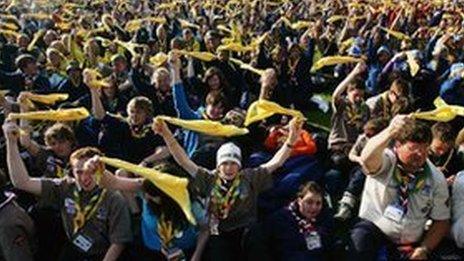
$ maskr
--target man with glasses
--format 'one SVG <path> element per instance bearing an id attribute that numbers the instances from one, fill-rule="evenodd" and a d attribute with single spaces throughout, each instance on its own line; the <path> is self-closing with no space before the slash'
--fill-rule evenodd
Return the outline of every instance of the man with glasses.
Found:
<path id="1" fill-rule="evenodd" d="M 441 241 L 449 232 L 449 221 L 450 217 L 449 196 L 446 179 L 440 171 L 427 159 L 429 147 L 432 140 L 432 133 L 428 126 L 405 115 L 397 115 L 387 128 L 369 140 L 361 154 L 361 163 L 367 176 L 362 198 L 359 215 L 361 219 L 354 227 L 351 232 L 351 243 L 350 260 L 376 260 L 379 256 L 379 250 L 385 246 L 387 250 L 388 260 L 408 259 L 419 260 L 430 258 L 431 251 L 435 249 Z M 433 220 L 430 228 L 425 232 L 427 220 Z M 393 141 L 393 149 L 388 148 Z"/>

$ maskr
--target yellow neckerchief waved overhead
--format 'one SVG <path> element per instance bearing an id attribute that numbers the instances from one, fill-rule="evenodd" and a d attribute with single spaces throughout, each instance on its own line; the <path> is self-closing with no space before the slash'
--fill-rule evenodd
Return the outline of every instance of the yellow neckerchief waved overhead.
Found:
<path id="1" fill-rule="evenodd" d="M 457 116 L 464 116 L 464 107 L 455 105 L 448 105 L 441 97 L 437 97 L 434 102 L 436 109 L 432 110 L 433 111 L 411 113 L 414 118 L 433 121 L 447 122 L 453 120 Z"/>
<path id="2" fill-rule="evenodd" d="M 261 100 L 256 101 L 250 105 L 249 109 L 248 109 L 244 125 L 247 126 L 255 122 L 263 120 L 274 115 L 275 114 L 279 114 L 288 115 L 293 117 L 297 117 L 301 119 L 306 119 L 301 112 L 296 110 L 290 109 L 283 107 L 278 104 L 264 99 L 259 99 Z"/>
<path id="3" fill-rule="evenodd" d="M 187 189 L 188 182 L 189 182 L 187 178 L 182 178 L 178 177 L 152 169 L 133 164 L 122 160 L 112 158 L 102 157 L 99 159 L 104 163 L 111 166 L 125 170 L 140 176 L 147 179 L 167 195 L 173 199 L 181 208 L 189 222 L 195 225 L 196 221 L 191 211 L 191 203 L 188 190 Z M 97 176 L 97 181 L 99 179 Z"/>
<path id="4" fill-rule="evenodd" d="M 244 128 L 240 128 L 234 125 L 228 124 L 223 124 L 219 122 L 215 121 L 207 120 L 184 120 L 172 117 L 164 116 L 157 116 L 154 121 L 162 120 L 170 123 L 180 127 L 186 129 L 205 134 L 212 136 L 229 137 L 243 135 L 248 133 L 248 129 Z"/>

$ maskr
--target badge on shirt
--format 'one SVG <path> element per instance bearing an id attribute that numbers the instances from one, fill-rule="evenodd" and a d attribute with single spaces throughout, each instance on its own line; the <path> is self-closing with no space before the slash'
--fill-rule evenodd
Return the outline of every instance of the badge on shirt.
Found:
<path id="1" fill-rule="evenodd" d="M 213 235 L 219 235 L 219 228 L 218 230 L 219 224 L 219 219 L 213 216 L 214 217 L 211 217 L 209 226 L 210 228 L 210 234 Z"/>
<path id="2" fill-rule="evenodd" d="M 84 252 L 88 252 L 92 246 L 93 244 L 93 242 L 87 237 L 81 234 L 79 234 L 74 238 L 73 243 L 73 244 Z"/>
<path id="3" fill-rule="evenodd" d="M 76 212 L 75 203 L 73 199 L 69 198 L 65 198 L 64 202 L 65 210 L 66 208 L 66 213 L 70 215 L 74 215 Z"/>
<path id="4" fill-rule="evenodd" d="M 321 239 L 317 231 L 313 231 L 306 234 L 305 233 L 305 237 L 306 245 L 308 250 L 313 250 L 318 249 L 322 247 Z"/>
<path id="5" fill-rule="evenodd" d="M 383 215 L 387 218 L 398 223 L 400 222 L 403 217 L 404 213 L 404 209 L 400 206 L 395 204 L 391 204 L 390 206 L 389 204 L 385 210 Z"/>

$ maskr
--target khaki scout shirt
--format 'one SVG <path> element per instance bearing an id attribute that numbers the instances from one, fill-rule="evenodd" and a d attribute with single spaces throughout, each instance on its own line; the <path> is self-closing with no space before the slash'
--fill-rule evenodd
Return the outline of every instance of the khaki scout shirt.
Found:
<path id="1" fill-rule="evenodd" d="M 0 202 L 0 249 L 1 255 L 5 260 L 9 260 L 16 261 L 14 260 L 22 261 L 33 260 L 32 246 L 34 231 L 34 227 L 32 219 L 28 215 L 22 208 L 18 206 L 14 200 L 14 198 L 11 194 L 4 202 Z"/>
<path id="2" fill-rule="evenodd" d="M 229 231 L 246 226 L 256 221 L 257 211 L 257 196 L 263 191 L 272 187 L 273 179 L 266 169 L 258 167 L 259 168 L 247 169 L 241 170 L 239 174 L 242 178 L 239 187 L 240 194 L 237 200 L 232 207 L 228 216 L 225 220 L 220 220 L 219 227 L 219 231 Z M 191 185 L 195 191 L 196 189 L 201 197 L 209 197 L 218 175 L 218 170 L 210 171 L 200 167 Z"/>
<path id="3" fill-rule="evenodd" d="M 384 212 L 387 207 L 398 199 L 396 182 L 393 177 L 394 172 L 397 161 L 396 155 L 390 149 L 384 151 L 382 167 L 376 174 L 367 176 L 361 202 L 359 216 L 374 223 L 378 227 L 394 242 L 398 244 L 408 244 L 418 242 L 423 235 L 425 224 L 428 219 L 437 220 L 448 220 L 450 217 L 450 210 L 448 201 L 449 195 L 446 181 L 444 177 L 428 159 L 427 162 L 430 172 L 426 178 L 424 187 L 421 190 L 409 195 L 408 209 L 405 216 L 398 223 L 384 216 Z"/>
<path id="4" fill-rule="evenodd" d="M 100 255 L 105 254 L 110 244 L 121 244 L 130 242 L 132 239 L 132 235 L 129 210 L 123 197 L 117 192 L 111 191 L 107 191 L 97 209 L 94 213 L 77 234 L 83 236 L 91 241 L 92 245 L 86 254 L 91 255 Z M 73 224 L 73 219 L 76 213 L 76 205 L 74 195 L 74 191 L 76 188 L 75 180 L 68 178 L 61 179 L 42 179 L 42 192 L 41 203 L 45 205 L 57 206 L 60 210 L 65 231 L 69 240 L 72 241 L 78 235 L 74 235 Z M 92 192 L 86 193 L 81 191 L 81 200 L 84 204 L 90 200 Z"/>

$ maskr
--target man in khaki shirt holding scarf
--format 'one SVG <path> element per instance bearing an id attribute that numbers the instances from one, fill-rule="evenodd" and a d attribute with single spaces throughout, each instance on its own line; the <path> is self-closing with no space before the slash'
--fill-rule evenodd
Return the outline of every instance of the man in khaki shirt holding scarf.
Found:
<path id="1" fill-rule="evenodd" d="M 18 188 L 41 197 L 42 203 L 55 205 L 59 207 L 62 219 L 68 239 L 58 260 L 116 260 L 121 254 L 125 245 L 132 240 L 132 233 L 130 223 L 130 215 L 126 204 L 122 196 L 115 192 L 103 190 L 97 186 L 94 173 L 88 170 L 85 166 L 86 161 L 100 153 L 97 149 L 88 147 L 76 150 L 70 155 L 70 161 L 73 177 L 65 177 L 60 179 L 34 178 L 29 177 L 23 161 L 20 156 L 17 142 L 19 131 L 18 126 L 12 122 L 7 122 L 2 126 L 7 142 L 7 163 L 13 185 Z"/>
<path id="2" fill-rule="evenodd" d="M 443 175 L 427 158 L 428 148 L 432 138 L 431 130 L 426 124 L 413 120 L 410 116 L 399 115 L 394 118 L 386 129 L 369 140 L 361 155 L 361 163 L 367 176 L 359 214 L 361 221 L 356 224 L 351 232 L 351 260 L 373 260 L 377 259 L 380 247 L 387 246 L 389 259 L 400 259 L 425 260 L 431 252 L 449 232 L 449 225 L 450 211 L 448 202 L 449 198 L 446 180 Z M 428 231 L 424 231 L 426 223 L 430 218 L 433 222 Z M 392 150 L 387 149 L 392 140 L 395 142 Z"/>

